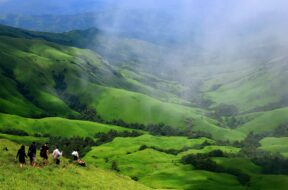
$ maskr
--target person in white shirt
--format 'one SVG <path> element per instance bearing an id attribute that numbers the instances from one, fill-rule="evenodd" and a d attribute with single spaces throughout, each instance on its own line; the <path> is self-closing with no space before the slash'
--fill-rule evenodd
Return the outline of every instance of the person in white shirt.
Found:
<path id="1" fill-rule="evenodd" d="M 60 163 L 60 158 L 62 155 L 64 153 L 59 151 L 59 147 L 57 145 L 56 148 L 53 152 L 52 155 L 53 159 L 58 166 Z"/>
<path id="2" fill-rule="evenodd" d="M 78 161 L 80 159 L 79 154 L 79 149 L 75 150 L 72 152 L 73 159 L 74 161 Z"/>

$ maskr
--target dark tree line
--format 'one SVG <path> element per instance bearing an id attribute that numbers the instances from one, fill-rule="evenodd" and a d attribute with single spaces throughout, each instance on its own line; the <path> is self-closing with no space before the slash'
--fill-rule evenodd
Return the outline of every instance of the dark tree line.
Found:
<path id="1" fill-rule="evenodd" d="M 202 143 L 203 144 L 193 146 L 193 147 L 184 146 L 183 148 L 179 149 L 163 149 L 158 147 L 152 146 L 143 145 L 139 147 L 139 151 L 144 150 L 150 148 L 150 149 L 154 149 L 154 150 L 168 154 L 176 155 L 182 152 L 184 152 L 190 149 L 201 149 L 206 146 L 211 144 L 206 141 Z"/>
<path id="2" fill-rule="evenodd" d="M 281 155 L 279 154 L 273 154 L 265 151 L 261 151 L 255 157 L 251 159 L 252 161 L 253 162 L 258 165 L 261 166 L 262 170 L 262 173 L 267 174 L 282 174 L 287 175 L 288 173 L 288 160 Z"/>
<path id="3" fill-rule="evenodd" d="M 242 118 L 238 118 L 234 116 L 229 116 L 231 117 L 225 117 L 221 118 L 221 122 L 223 126 L 224 125 L 225 128 L 226 126 L 232 129 L 238 128 L 237 127 L 242 125 L 245 124 L 246 120 Z"/>
<path id="4" fill-rule="evenodd" d="M 12 135 L 23 136 L 28 136 L 30 135 L 26 132 L 22 130 L 18 129 L 13 129 L 7 128 L 5 129 L 0 129 L 0 133 Z"/>
<path id="5" fill-rule="evenodd" d="M 288 173 L 288 160 L 281 155 L 282 154 L 277 154 L 262 150 L 257 149 L 261 144 L 258 142 L 265 137 L 269 136 L 279 134 L 280 136 L 285 135 L 285 131 L 287 130 L 287 125 L 280 125 L 275 131 L 271 132 L 267 132 L 260 134 L 249 133 L 245 139 L 243 141 L 237 142 L 232 143 L 223 141 L 221 142 L 217 142 L 218 145 L 228 145 L 241 148 L 241 151 L 236 155 L 234 156 L 247 158 L 250 160 L 255 164 L 261 167 L 263 175 L 264 174 L 282 174 L 287 175 Z"/>
<path id="6" fill-rule="evenodd" d="M 175 127 L 172 127 L 162 123 L 158 124 L 153 124 L 145 125 L 138 123 L 127 123 L 122 120 L 118 120 L 106 121 L 98 114 L 95 108 L 90 107 L 82 102 L 79 97 L 79 96 L 65 92 L 67 85 L 65 81 L 65 74 L 66 70 L 64 69 L 63 71 L 58 73 L 54 72 L 53 76 L 55 83 L 54 87 L 58 94 L 65 103 L 71 108 L 75 110 L 80 113 L 80 116 L 70 116 L 71 119 L 75 119 L 91 121 L 120 126 L 127 128 L 134 129 L 149 131 L 148 132 L 153 135 L 170 136 L 186 136 L 191 138 L 195 138 L 206 137 L 211 138 L 210 134 L 202 132 L 195 132 L 190 129 L 185 130 L 181 130 Z"/>
<path id="7" fill-rule="evenodd" d="M 211 115 L 215 118 L 219 119 L 224 116 L 234 116 L 238 114 L 238 110 L 236 106 L 232 105 L 222 104 L 219 105 L 214 108 L 214 113 Z"/>
<path id="8" fill-rule="evenodd" d="M 99 145 L 113 141 L 114 138 L 119 137 L 137 137 L 142 135 L 144 134 L 137 131 L 126 131 L 120 132 L 113 130 L 111 130 L 107 133 L 97 133 L 95 134 L 95 138 L 97 138 L 96 145 Z"/>
<path id="9" fill-rule="evenodd" d="M 270 136 L 279 137 L 287 137 L 288 135 L 288 123 L 283 123 L 285 124 L 281 124 L 274 130 L 272 135 Z"/>
<path id="10" fill-rule="evenodd" d="M 244 173 L 239 170 L 235 169 L 225 168 L 223 166 L 219 165 L 210 158 L 213 157 L 226 157 L 226 155 L 220 150 L 215 150 L 205 154 L 192 154 L 182 157 L 181 162 L 184 164 L 189 164 L 194 165 L 195 169 L 204 170 L 221 173 L 227 173 L 236 177 L 240 184 L 245 185 L 249 185 L 250 180 L 250 176 L 249 175 Z"/>
<path id="11" fill-rule="evenodd" d="M 49 138 L 48 142 L 50 145 L 52 149 L 53 149 L 57 144 L 64 153 L 64 157 L 68 155 L 68 159 L 73 150 L 79 149 L 80 156 L 84 156 L 86 153 L 90 151 L 93 146 L 98 146 L 105 143 L 111 142 L 114 138 L 119 137 L 136 137 L 142 135 L 142 133 L 135 131 L 130 131 L 132 132 L 126 131 L 120 132 L 113 130 L 112 130 L 107 133 L 97 133 L 94 135 L 97 139 L 96 141 L 89 137 L 84 137 L 86 138 L 80 137 L 75 137 L 69 138 L 61 137 L 49 136 Z"/>
<path id="12" fill-rule="evenodd" d="M 181 129 L 167 125 L 163 123 L 155 124 L 151 124 L 145 125 L 138 123 L 127 123 L 122 120 L 114 120 L 110 121 L 107 121 L 104 123 L 114 125 L 121 126 L 126 128 L 135 129 L 146 131 L 153 135 L 158 136 L 184 136 L 190 138 L 199 138 L 204 137 L 211 138 L 211 135 L 208 133 L 203 132 L 199 131 L 192 131 L 192 129 Z"/>
<path id="13" fill-rule="evenodd" d="M 69 158 L 73 150 L 79 149 L 79 153 L 81 157 L 91 150 L 91 147 L 96 145 L 95 141 L 91 138 L 87 137 L 86 138 L 78 137 L 69 138 L 57 137 L 50 137 L 48 142 L 51 147 L 49 148 L 53 149 L 55 147 L 52 147 L 58 145 L 60 149 L 64 152 L 64 156 L 68 157 Z"/>

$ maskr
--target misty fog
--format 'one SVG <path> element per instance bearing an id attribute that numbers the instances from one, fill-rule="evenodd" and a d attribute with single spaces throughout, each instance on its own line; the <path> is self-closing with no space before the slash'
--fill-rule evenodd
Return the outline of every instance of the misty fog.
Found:
<path id="1" fill-rule="evenodd" d="M 97 28 L 108 35 L 104 38 L 96 36 L 94 41 L 87 45 L 88 49 L 100 45 L 102 49 L 96 49 L 105 53 L 110 57 L 116 57 L 109 62 L 118 66 L 133 65 L 133 69 L 154 74 L 162 77 L 180 81 L 191 88 L 190 93 L 197 89 L 201 83 L 224 73 L 231 73 L 230 77 L 224 79 L 232 81 L 243 76 L 241 72 L 253 73 L 258 69 L 267 69 L 271 67 L 265 65 L 275 59 L 281 60 L 272 64 L 278 64 L 285 60 L 288 47 L 288 39 L 285 34 L 288 32 L 287 13 L 288 2 L 284 0 L 237 0 L 233 1 L 227 0 L 139 0 L 88 0 L 78 1 L 74 0 L 58 1 L 53 0 L 48 2 L 32 0 L 21 1 L 22 6 L 15 6 L 20 0 L 1 0 L 0 9 L 4 15 L 6 10 L 10 10 L 9 14 L 40 15 L 71 15 L 76 18 L 84 14 L 90 14 L 88 23 L 86 27 Z"/>
<path id="2" fill-rule="evenodd" d="M 157 74 L 165 73 L 176 80 L 180 80 L 192 88 L 193 88 L 204 80 L 212 78 L 219 73 L 232 72 L 239 72 L 235 77 L 240 77 L 241 70 L 246 70 L 252 73 L 262 65 L 275 58 L 286 56 L 287 48 L 287 40 L 286 33 L 288 32 L 287 13 L 288 1 L 280 0 L 273 1 L 267 0 L 242 0 L 234 1 L 222 0 L 212 1 L 182 0 L 178 1 L 174 0 L 166 1 L 162 0 L 154 1 L 141 1 L 123 0 L 114 2 L 113 12 L 111 22 L 101 22 L 101 19 L 95 21 L 97 25 L 107 31 L 119 34 L 128 34 L 158 45 L 164 47 L 164 49 L 159 49 L 153 61 L 149 59 L 155 51 L 151 52 L 143 51 L 149 57 L 145 63 L 145 55 L 141 55 L 146 66 L 146 69 L 150 69 Z M 111 49 L 119 44 L 111 40 L 109 42 Z M 236 80 L 232 76 L 230 80 Z"/>

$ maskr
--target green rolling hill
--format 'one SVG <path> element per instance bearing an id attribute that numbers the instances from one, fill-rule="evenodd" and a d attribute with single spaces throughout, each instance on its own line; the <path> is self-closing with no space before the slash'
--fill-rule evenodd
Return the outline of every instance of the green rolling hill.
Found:
<path id="1" fill-rule="evenodd" d="M 205 93 L 206 96 L 218 105 L 222 103 L 234 105 L 238 108 L 239 112 L 269 111 L 269 110 L 287 106 L 287 87 L 286 77 L 288 70 L 287 64 L 285 64 L 287 58 L 283 56 L 284 57 L 274 57 L 269 60 L 264 64 L 260 64 L 254 68 L 246 68 L 246 72 L 244 71 L 245 74 L 243 76 L 243 70 L 239 67 L 240 73 L 233 76 L 234 80 L 229 79 L 231 76 L 223 74 L 218 77 L 218 81 L 216 80 L 210 82 L 210 87 L 214 82 L 214 87 L 217 83 L 217 89 L 209 91 Z"/>
<path id="2" fill-rule="evenodd" d="M 10 37 L 14 29 L 3 27 L 2 32 L 0 45 L 2 58 L 0 62 L 4 87 L 1 91 L 2 112 L 9 114 L 16 114 L 27 117 L 61 116 L 66 118 L 77 117 L 84 108 L 95 109 L 98 115 L 106 121 L 121 120 L 127 123 L 138 123 L 146 125 L 164 123 L 170 126 L 185 130 L 193 124 L 194 131 L 203 131 L 211 134 L 214 138 L 219 139 L 226 138 L 232 140 L 237 140 L 245 137 L 239 132 L 221 128 L 217 126 L 217 122 L 210 119 L 205 116 L 205 111 L 200 109 L 169 102 L 170 99 L 177 98 L 177 96 L 167 93 L 170 98 L 165 103 L 163 99 L 164 95 L 155 98 L 142 93 L 147 92 L 140 82 L 134 83 L 123 75 L 115 68 L 110 65 L 100 56 L 89 50 L 61 45 L 41 39 L 28 39 L 23 30 L 16 30 L 14 35 L 18 38 Z M 164 84 L 160 79 L 159 85 Z M 160 94 L 165 94 L 160 89 Z M 6 30 L 10 32 L 3 32 Z"/>
<path id="3" fill-rule="evenodd" d="M 285 190 L 287 186 L 287 171 L 278 169 L 285 166 L 287 155 L 287 100 L 287 84 L 285 76 L 288 70 L 285 57 L 277 56 L 264 63 L 259 63 L 252 68 L 241 64 L 229 65 L 222 63 L 217 67 L 209 65 L 195 65 L 194 70 L 187 67 L 182 76 L 192 76 L 186 81 L 169 78 L 169 72 L 156 75 L 160 67 L 155 68 L 152 73 L 148 71 L 160 62 L 158 54 L 169 53 L 169 48 L 139 39 L 104 34 L 95 29 L 62 33 L 48 33 L 28 31 L 0 25 L 0 78 L 1 82 L 0 95 L 0 148 L 7 146 L 10 150 L 1 158 L 1 171 L 10 171 L 4 174 L 0 173 L 0 181 L 4 188 L 12 186 L 19 190 L 24 187 L 37 189 L 44 184 L 40 181 L 47 176 L 55 182 L 50 186 L 56 189 L 59 185 L 65 189 L 88 189 L 93 187 L 100 189 L 147 189 L 151 188 L 164 189 L 224 189 L 271 190 L 275 187 Z M 14 177 L 19 183 L 13 185 L 13 181 L 6 177 L 20 171 L 12 161 L 17 147 L 21 144 L 29 145 L 33 140 L 40 144 L 55 138 L 72 140 L 76 137 L 84 139 L 89 137 L 93 140 L 83 158 L 88 163 L 88 168 L 79 168 L 69 163 L 70 153 L 64 154 L 64 165 L 59 169 L 50 164 L 47 168 L 35 169 L 26 168 Z M 29 175 L 38 180 L 29 185 L 24 179 Z M 281 160 L 280 165 L 267 168 L 273 163 L 273 159 Z M 126 134 L 133 131 L 141 132 L 140 136 L 130 136 Z M 113 47 L 107 42 L 112 38 L 115 43 Z M 189 84 L 192 79 L 197 82 Z M 55 172 L 55 177 L 50 176 Z"/>

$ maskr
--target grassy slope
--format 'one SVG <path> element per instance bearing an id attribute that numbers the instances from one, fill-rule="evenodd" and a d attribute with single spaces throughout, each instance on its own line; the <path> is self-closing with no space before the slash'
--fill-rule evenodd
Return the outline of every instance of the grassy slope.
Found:
<path id="1" fill-rule="evenodd" d="M 236 169 L 245 173 L 250 174 L 256 174 L 260 173 L 261 169 L 262 168 L 256 165 L 248 159 L 239 157 L 240 158 L 223 158 L 219 157 L 217 158 L 213 158 L 213 162 L 214 161 L 218 164 L 226 168 L 235 169 Z"/>
<path id="2" fill-rule="evenodd" d="M 258 173 L 261 169 L 261 168 L 257 166 L 250 161 L 244 158 L 213 158 L 214 161 L 221 165 L 225 168 L 227 168 L 241 171 L 250 175 L 251 177 L 250 183 L 249 187 L 245 188 L 248 190 L 273 190 L 275 189 L 279 190 L 283 190 L 287 189 L 287 185 L 288 185 L 287 181 L 288 177 L 283 175 L 262 175 Z"/>
<path id="3" fill-rule="evenodd" d="M 158 46 L 154 44 L 140 40 L 133 39 L 108 35 L 108 37 L 96 29 L 90 29 L 82 31 L 78 30 L 64 33 L 48 33 L 28 31 L 3 25 L 0 25 L 0 35 L 25 39 L 39 39 L 59 44 L 84 48 L 88 48 L 101 55 L 113 65 L 125 64 L 124 68 L 129 68 L 129 76 L 125 71 L 120 73 L 132 84 L 137 88 L 133 90 L 159 98 L 163 100 L 168 100 L 174 102 L 184 102 L 175 96 L 185 88 L 174 81 L 164 80 L 146 73 L 139 72 L 140 66 L 147 67 L 148 63 L 154 63 L 158 56 L 158 51 L 162 51 L 163 47 Z M 111 37 L 113 40 L 113 44 L 111 44 Z M 138 76 L 136 81 L 134 75 Z"/>
<path id="4" fill-rule="evenodd" d="M 107 158 L 111 158 L 126 154 L 128 152 L 132 153 L 133 152 L 138 151 L 139 148 L 143 145 L 150 146 L 154 146 L 158 148 L 165 149 L 180 149 L 186 146 L 187 147 L 192 147 L 201 144 L 206 141 L 213 143 L 214 141 L 206 138 L 194 139 L 189 139 L 185 137 L 167 137 L 146 135 L 142 135 L 142 136 L 134 138 L 131 137 L 127 138 L 115 138 L 112 142 L 98 147 L 94 147 L 92 151 L 87 154 L 86 157 L 87 159 L 92 161 L 94 160 L 93 155 L 95 155 L 97 160 L 98 158 L 101 163 L 104 163 L 104 159 Z"/>
<path id="5" fill-rule="evenodd" d="M 278 57 L 268 61 L 267 63 L 260 65 L 257 69 L 253 68 L 246 68 L 247 72 L 243 76 L 243 71 L 231 77 L 230 75 L 227 76 L 223 74 L 221 79 L 208 81 L 208 83 L 216 84 L 221 85 L 218 89 L 207 92 L 207 86 L 206 88 L 206 96 L 214 102 L 215 102 L 215 105 L 222 103 L 227 104 L 234 105 L 238 108 L 240 112 L 254 110 L 252 109 L 258 108 L 274 103 L 280 102 L 283 97 L 287 96 L 287 90 L 288 88 L 285 75 L 286 77 L 288 70 L 286 62 L 287 57 Z M 209 87 L 214 86 L 210 84 Z"/>
<path id="6" fill-rule="evenodd" d="M 122 119 L 127 122 L 137 122 L 146 124 L 163 122 L 176 127 L 186 127 L 185 119 L 191 119 L 193 124 L 193 129 L 208 132 L 216 139 L 240 140 L 251 131 L 258 133 L 275 129 L 279 124 L 287 122 L 286 115 L 288 109 L 281 109 L 258 114 L 247 123 L 236 130 L 216 127 L 216 122 L 203 116 L 203 110 L 190 108 L 176 104 L 167 103 L 133 91 L 145 92 L 149 94 L 152 90 L 150 86 L 142 86 L 141 79 L 132 81 L 131 75 L 122 77 L 112 68 L 105 64 L 99 56 L 91 51 L 68 47 L 40 40 L 30 39 L 34 37 L 26 33 L 20 32 L 19 36 L 27 35 L 28 40 L 1 36 L 0 45 L 1 50 L 0 71 L 1 86 L 0 93 L 1 112 L 30 116 L 38 115 L 48 112 L 55 115 L 65 116 L 79 114 L 65 104 L 55 91 L 55 82 L 53 78 L 53 73 L 59 73 L 67 69 L 64 73 L 68 92 L 78 95 L 82 102 L 96 108 L 98 113 L 107 120 Z M 116 160 L 122 173 L 131 176 L 140 178 L 140 182 L 153 187 L 199 189 L 205 185 L 205 189 L 243 189 L 236 180 L 234 176 L 203 171 L 192 170 L 192 168 L 178 163 L 181 156 L 190 153 L 199 153 L 219 149 L 228 152 L 236 153 L 240 149 L 224 146 L 207 146 L 201 150 L 195 149 L 189 150 L 176 156 L 149 149 L 138 151 L 139 147 L 144 144 L 165 149 L 173 148 L 178 149 L 200 143 L 205 139 L 191 140 L 180 137 L 153 137 L 148 135 L 137 138 L 117 138 L 111 143 L 94 148 L 86 157 L 89 162 L 99 164 L 103 167 L 110 167 L 112 161 Z M 286 67 L 278 64 L 275 72 L 268 73 L 264 71 L 256 72 L 257 77 L 251 75 L 222 85 L 218 90 L 206 94 L 218 104 L 223 102 L 236 105 L 242 112 L 277 101 L 281 98 L 277 94 L 286 94 L 285 77 Z M 57 134 L 68 137 L 76 136 L 93 136 L 92 132 L 104 132 L 110 129 L 125 130 L 117 127 L 88 122 L 74 121 L 58 118 L 28 119 L 6 114 L 0 114 L 0 128 L 9 127 L 25 130 L 30 134 L 40 133 Z M 276 186 L 285 189 L 286 176 L 266 176 L 254 175 L 252 189 L 272 189 Z M 287 140 L 282 138 L 277 140 L 264 139 L 261 148 L 286 154 L 285 146 L 278 147 L 280 143 L 284 144 Z M 233 160 L 224 160 L 227 166 L 236 165 L 243 166 L 246 172 L 255 168 L 245 161 L 237 159 Z M 76 178 L 65 173 L 66 170 L 84 175 L 84 172 L 69 166 L 59 172 L 49 168 L 44 174 L 64 172 L 64 177 L 74 179 L 78 182 Z M 25 85 L 33 95 L 34 101 L 28 100 L 19 90 L 18 82 Z M 20 143 L 31 141 L 33 137 L 22 138 L 14 136 L 1 134 L 0 137 L 15 140 Z M 276 78 L 273 88 L 262 85 Z M 23 186 L 24 182 L 21 173 L 17 177 Z M 51 35 L 57 42 L 62 40 L 55 35 Z M 69 187 L 74 184 L 72 180 L 65 186 Z M 174 98 L 173 94 L 168 94 L 168 99 Z M 97 170 L 92 169 L 93 172 L 85 171 L 89 175 Z M 281 89 L 279 93 L 274 93 L 275 89 Z M 90 177 L 87 181 L 92 181 L 95 177 Z M 173 85 L 170 89 L 174 89 L 178 85 Z M 106 164 L 105 157 L 110 157 Z M 162 81 L 164 86 L 170 84 Z M 269 94 L 263 97 L 258 94 Z M 28 172 L 24 175 L 35 175 Z M 239 93 L 244 97 L 239 99 Z M 66 182 L 58 181 L 60 185 Z M 275 146 L 268 145 L 275 142 Z M 4 166 L 4 170 L 11 169 Z M 12 185 L 9 181 L 6 185 Z M 42 172 L 36 174 L 41 176 Z M 96 171 L 101 173 L 101 169 Z"/>
<path id="7" fill-rule="evenodd" d="M 224 173 L 217 173 L 193 169 L 193 166 L 180 164 L 180 159 L 184 156 L 188 154 L 206 153 L 215 150 L 221 150 L 228 153 L 237 153 L 241 149 L 227 146 L 220 146 L 210 145 L 206 146 L 202 149 L 194 149 L 193 147 L 203 143 L 205 141 L 210 141 L 213 145 L 213 141 L 204 138 L 198 139 L 187 139 L 183 137 L 156 137 L 149 135 L 145 135 L 135 138 L 117 138 L 113 141 L 107 144 L 95 147 L 83 158 L 88 162 L 104 168 L 110 168 L 113 161 L 116 161 L 121 173 L 137 179 L 142 183 L 148 186 L 155 188 L 190 189 L 194 190 L 199 189 L 211 190 L 220 189 L 249 189 L 254 190 L 259 189 L 272 190 L 276 187 L 282 190 L 285 190 L 287 176 L 273 175 L 264 175 L 260 174 L 261 168 L 245 158 L 237 157 L 224 158 L 226 157 L 211 158 L 218 164 L 228 169 L 238 170 L 251 176 L 251 181 L 249 187 L 241 186 L 234 176 Z M 139 150 L 140 145 L 154 146 L 166 150 L 173 148 L 178 150 L 186 146 L 192 149 L 175 155 L 169 154 L 152 149 Z M 267 182 L 262 182 L 263 178 Z"/>
<path id="8" fill-rule="evenodd" d="M 46 112 L 56 115 L 76 115 L 75 111 L 69 108 L 58 95 L 55 90 L 56 82 L 53 77 L 59 73 L 65 75 L 64 82 L 79 83 L 81 78 L 85 78 L 86 83 L 92 82 L 98 84 L 110 86 L 120 87 L 120 86 L 129 88 L 128 82 L 125 82 L 125 79 L 117 76 L 111 68 L 103 62 L 101 58 L 96 54 L 88 50 L 84 50 L 62 46 L 40 40 L 31 40 L 16 38 L 5 37 L 1 36 L 0 46 L 1 50 L 1 59 L 0 63 L 2 74 L 1 76 L 4 81 L 5 87 L 1 93 L 1 98 L 8 103 L 15 104 L 15 100 L 22 105 L 22 109 L 5 108 L 0 111 L 22 114 L 27 110 L 36 110 L 35 107 L 36 106 Z M 31 98 L 33 101 L 34 107 L 31 106 Z M 71 79 L 75 79 L 67 82 L 66 78 Z M 29 112 L 26 112 L 26 116 L 30 116 Z M 22 87 L 22 92 L 18 89 Z M 10 93 L 5 93 L 8 89 Z M 27 96 L 31 96 L 28 101 Z"/>
<path id="9" fill-rule="evenodd" d="M 17 143 L 20 144 L 30 145 L 33 142 L 44 143 L 48 141 L 48 138 L 42 137 L 26 136 L 22 136 L 12 135 L 4 134 L 0 133 L 0 138 L 2 139 L 6 139 Z"/>
<path id="10" fill-rule="evenodd" d="M 67 161 L 63 160 L 61 167 L 57 167 L 52 165 L 52 164 L 44 168 L 37 168 L 25 167 L 24 169 L 20 169 L 18 165 L 14 163 L 14 158 L 17 151 L 20 145 L 11 142 L 11 141 L 0 139 L 0 148 L 7 147 L 9 151 L 7 152 L 2 152 L 0 159 L 0 178 L 1 184 L 0 189 L 16 189 L 14 190 L 30 189 L 34 190 L 39 189 L 95 189 L 111 190 L 113 189 L 117 190 L 120 189 L 135 190 L 150 189 L 137 183 L 126 177 L 124 177 L 113 172 L 107 171 L 93 167 L 81 168 L 68 163 Z"/>
<path id="11" fill-rule="evenodd" d="M 220 128 L 212 123 L 216 123 L 202 115 L 202 111 L 176 104 L 166 103 L 142 94 L 117 88 L 137 88 L 131 84 L 105 64 L 99 56 L 89 50 L 85 50 L 63 46 L 41 40 L 31 40 L 1 36 L 0 46 L 3 57 L 0 62 L 2 72 L 2 76 L 5 85 L 0 92 L 2 104 L 0 111 L 7 113 L 23 115 L 28 117 L 46 113 L 57 116 L 77 115 L 78 113 L 67 105 L 55 90 L 56 83 L 52 75 L 61 73 L 65 76 L 64 81 L 70 94 L 78 95 L 82 103 L 95 107 L 97 111 L 106 120 L 121 119 L 129 123 L 141 123 L 145 124 L 154 123 L 165 123 L 172 126 L 183 128 L 187 126 L 184 120 L 188 119 L 192 120 L 196 130 L 202 130 L 212 134 L 214 138 L 219 139 L 226 138 L 232 140 L 238 140 L 244 138 L 241 133 L 227 129 Z M 19 85 L 28 90 L 19 93 Z"/>
<path id="12" fill-rule="evenodd" d="M 288 122 L 287 113 L 288 115 L 288 108 L 280 108 L 282 109 L 278 109 L 270 111 L 259 113 L 256 117 L 238 128 L 236 129 L 239 131 L 243 132 L 247 134 L 250 132 L 252 132 L 256 134 L 259 134 L 264 132 L 271 131 L 275 130 L 279 125 L 284 124 Z"/>
<path id="13" fill-rule="evenodd" d="M 149 135 L 144 135 L 136 138 L 116 138 L 110 143 L 94 148 L 83 158 L 92 164 L 95 164 L 104 168 L 110 168 L 113 161 L 116 161 L 121 173 L 129 176 L 138 178 L 140 182 L 147 185 L 155 188 L 198 189 L 202 186 L 206 189 L 215 189 L 215 187 L 223 189 L 228 189 L 232 187 L 235 189 L 244 189 L 238 183 L 234 176 L 226 174 L 218 174 L 211 172 L 196 170 L 192 170 L 192 166 L 186 166 L 179 163 L 180 156 L 168 154 L 151 149 L 139 150 L 140 145 L 152 146 L 166 150 L 170 149 L 174 149 L 178 150 L 184 147 L 192 148 L 203 143 L 205 140 L 213 144 L 215 142 L 206 138 L 194 139 L 188 139 L 184 137 L 157 137 Z M 207 148 L 207 151 L 221 148 L 225 150 L 225 147 L 215 147 Z"/>
<path id="14" fill-rule="evenodd" d="M 288 158 L 288 149 L 287 145 L 288 141 L 288 137 L 283 137 L 279 138 L 273 137 L 266 137 L 260 141 L 261 147 L 260 145 L 259 149 L 267 150 L 265 151 L 270 151 L 275 153 L 279 153 Z"/>
<path id="15" fill-rule="evenodd" d="M 69 115 L 74 113 L 63 101 L 58 98 L 53 90 L 54 82 L 45 70 L 49 68 L 54 60 L 37 54 L 30 49 L 34 46 L 39 47 L 42 45 L 42 51 L 45 52 L 45 47 L 48 48 L 44 43 L 36 40 L 32 41 L 1 37 L 1 41 L 0 45 L 1 49 L 1 57 L 3 58 L 0 62 L 2 72 L 2 76 L 6 85 L 4 90 L 8 89 L 10 93 L 10 96 L 5 96 L 2 91 L 1 97 L 5 100 L 7 105 L 18 103 L 17 105 L 21 109 L 13 109 L 13 106 L 9 109 L 1 109 L 2 112 L 5 112 L 17 114 L 22 114 L 28 116 L 33 115 L 29 112 L 40 110 L 43 112 L 40 107 L 46 107 L 47 111 L 52 111 L 53 109 L 54 114 L 61 114 L 65 113 Z M 29 94 L 33 94 L 34 101 L 37 101 L 37 106 L 33 105 L 31 106 L 32 103 L 26 98 L 23 95 L 19 90 L 18 86 L 29 88 Z M 56 51 L 55 49 L 51 48 L 51 51 Z M 63 52 L 60 56 L 66 55 Z M 51 54 L 55 52 L 49 52 Z M 19 85 L 15 82 L 17 81 Z M 30 110 L 26 112 L 25 110 Z"/>
<path id="16" fill-rule="evenodd" d="M 48 134 L 53 136 L 74 137 L 72 136 L 89 137 L 93 137 L 94 134 L 100 132 L 107 132 L 111 130 L 115 130 L 119 131 L 130 130 L 125 128 L 120 127 L 111 125 L 107 125 L 93 122 L 73 120 L 66 119 L 62 118 L 52 117 L 53 118 L 34 119 L 24 118 L 19 116 L 4 114 L 0 114 L 0 129 L 17 129 L 22 130 L 26 132 L 31 135 L 36 134 Z"/>
<path id="17" fill-rule="evenodd" d="M 221 128 L 217 126 L 215 121 L 204 116 L 205 111 L 176 104 L 168 103 L 161 101 L 139 93 L 131 92 L 120 89 L 110 88 L 93 85 L 89 85 L 80 92 L 80 96 L 83 102 L 89 101 L 91 104 L 104 119 L 109 120 L 121 119 L 128 123 L 134 123 L 151 124 L 164 123 L 173 127 L 176 127 L 184 129 L 189 126 L 186 120 L 192 121 L 192 129 L 196 131 L 203 131 L 211 134 L 216 139 L 220 139 L 239 140 L 245 137 L 244 133 L 226 128 Z M 74 86 L 69 89 L 72 93 L 77 86 Z M 87 97 L 87 94 L 91 94 L 91 97 Z"/>
<path id="18" fill-rule="evenodd" d="M 191 166 L 182 166 L 180 167 L 170 167 L 163 171 L 156 171 L 151 175 L 147 176 L 139 181 L 143 183 L 151 186 L 155 188 L 159 188 L 164 187 L 170 189 L 174 189 L 172 188 L 178 189 L 197 190 L 201 189 L 206 190 L 213 190 L 217 189 L 226 190 L 244 190 L 245 188 L 238 183 L 234 176 L 229 175 L 222 173 L 215 173 L 206 171 L 198 170 L 192 170 Z"/>
<path id="19" fill-rule="evenodd" d="M 162 79 L 157 76 L 142 72 L 136 71 L 129 67 L 125 66 L 124 67 L 120 69 L 121 74 L 131 83 L 142 88 L 142 93 L 147 94 L 153 97 L 156 97 L 161 100 L 166 102 L 190 105 L 188 104 L 192 104 L 178 96 L 182 94 L 183 94 L 186 89 L 185 86 L 182 85 L 177 82 L 173 81 L 165 80 Z"/>
<path id="20" fill-rule="evenodd" d="M 199 149 L 191 149 L 184 152 L 182 152 L 177 155 L 179 158 L 179 159 L 186 155 L 192 154 L 205 153 L 212 152 L 210 151 L 216 150 L 220 150 L 224 152 L 225 153 L 231 154 L 235 154 L 239 152 L 240 150 L 240 148 L 238 148 L 230 146 L 222 146 L 210 145 L 208 146 L 203 147 L 205 148 Z"/>

